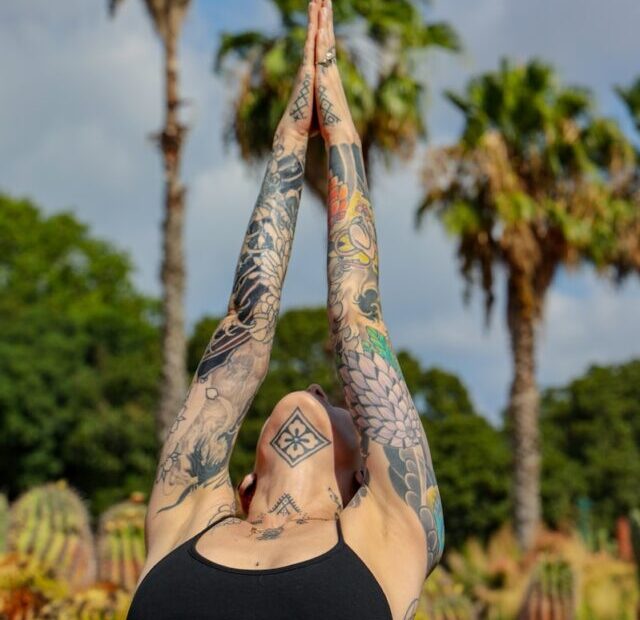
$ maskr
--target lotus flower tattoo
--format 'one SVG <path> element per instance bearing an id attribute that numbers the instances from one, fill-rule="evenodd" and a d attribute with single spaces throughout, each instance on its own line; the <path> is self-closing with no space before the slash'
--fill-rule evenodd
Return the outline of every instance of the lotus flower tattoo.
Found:
<path id="1" fill-rule="evenodd" d="M 421 444 L 423 431 L 420 421 L 405 383 L 399 377 L 397 372 L 389 363 L 376 352 L 363 353 L 350 350 L 344 352 L 340 373 L 345 386 L 346 399 L 355 417 L 356 424 L 366 435 L 377 443 L 398 448 L 407 448 Z"/>

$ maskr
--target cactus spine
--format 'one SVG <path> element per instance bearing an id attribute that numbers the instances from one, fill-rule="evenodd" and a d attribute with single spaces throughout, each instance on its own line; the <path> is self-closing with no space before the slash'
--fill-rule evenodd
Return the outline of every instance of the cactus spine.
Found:
<path id="1" fill-rule="evenodd" d="M 31 565 L 36 566 L 44 571 L 50 571 L 59 579 L 65 580 L 74 591 L 94 582 L 96 571 L 95 551 L 87 510 L 79 496 L 63 482 L 59 482 L 34 488 L 20 497 L 11 508 L 9 517 L 8 546 L 9 550 L 29 558 Z"/>
<path id="2" fill-rule="evenodd" d="M 519 620 L 573 620 L 575 616 L 575 588 L 573 572 L 570 565 L 566 561 L 560 560 L 543 560 L 538 565 L 535 570 L 526 596 L 519 615 Z"/>
<path id="3" fill-rule="evenodd" d="M 98 538 L 98 565 L 99 579 L 118 586 L 128 591 L 132 591 L 135 587 L 141 572 L 145 560 L 144 525 L 146 509 L 143 496 L 139 494 L 133 494 L 130 500 L 116 505 L 103 514 L 100 520 Z"/>

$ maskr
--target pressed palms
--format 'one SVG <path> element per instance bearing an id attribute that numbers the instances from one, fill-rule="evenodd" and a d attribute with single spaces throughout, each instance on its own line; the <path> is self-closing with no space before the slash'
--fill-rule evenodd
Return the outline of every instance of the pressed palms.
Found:
<path id="1" fill-rule="evenodd" d="M 506 318 L 511 341 L 513 375 L 508 408 L 508 426 L 512 436 L 514 476 L 514 520 L 519 542 L 526 549 L 532 545 L 540 519 L 540 464 L 538 418 L 539 395 L 535 375 L 536 328 L 542 317 L 546 295 L 559 268 L 589 262 L 602 272 L 620 277 L 640 268 L 640 220 L 636 203 L 623 191 L 635 167 L 633 148 L 614 122 L 594 116 L 591 95 L 583 89 L 561 87 L 551 67 L 536 61 L 516 67 L 505 60 L 499 70 L 470 81 L 464 95 L 446 94 L 466 118 L 463 132 L 458 143 L 430 151 L 424 173 L 426 195 L 418 214 L 419 218 L 432 210 L 438 214 L 449 232 L 458 237 L 460 268 L 468 287 L 477 282 L 485 292 L 487 315 L 491 308 L 495 273 L 504 273 L 507 280 Z"/>
<path id="2" fill-rule="evenodd" d="M 157 414 L 158 430 L 162 440 L 179 410 L 186 391 L 186 340 L 184 324 L 185 263 L 183 245 L 183 235 L 185 200 L 185 189 L 180 178 L 182 149 L 186 128 L 180 121 L 179 110 L 182 103 L 179 86 L 178 45 L 182 28 L 191 0 L 144 0 L 144 4 L 154 29 L 162 44 L 164 55 L 165 100 L 165 123 L 156 139 L 163 158 L 165 177 L 165 212 L 163 226 L 163 259 L 161 273 L 163 292 L 162 368 L 160 398 Z M 113 15 L 123 0 L 109 0 L 109 8 Z"/>
<path id="3" fill-rule="evenodd" d="M 422 85 L 416 76 L 416 62 L 422 52 L 433 47 L 454 51 L 459 49 L 457 37 L 449 25 L 441 23 L 426 24 L 419 2 L 412 0 L 377 1 L 351 0 L 334 0 L 337 35 L 338 60 L 353 118 L 362 140 L 365 165 L 370 165 L 372 151 L 376 149 L 387 156 L 394 155 L 407 158 L 412 155 L 416 142 L 425 132 L 421 111 Z M 216 59 L 216 69 L 220 71 L 227 66 L 239 80 L 240 85 L 227 138 L 238 142 L 243 159 L 250 161 L 259 159 L 271 149 L 273 131 L 283 113 L 297 68 L 296 63 L 302 52 L 307 0 L 272 0 L 282 22 L 280 31 L 273 36 L 254 31 L 223 35 Z M 312 190 L 326 202 L 326 164 L 324 148 L 320 140 L 312 140 L 307 160 L 306 178 Z"/>

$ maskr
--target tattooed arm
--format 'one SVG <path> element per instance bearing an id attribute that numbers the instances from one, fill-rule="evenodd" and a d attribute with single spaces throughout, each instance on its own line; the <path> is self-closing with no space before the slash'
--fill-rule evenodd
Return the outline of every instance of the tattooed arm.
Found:
<path id="1" fill-rule="evenodd" d="M 280 303 L 281 293 L 290 255 L 303 183 L 305 156 L 313 109 L 312 91 L 315 69 L 313 62 L 318 7 L 313 2 L 310 6 L 310 23 L 305 55 L 287 110 L 278 129 L 262 187 L 252 214 L 238 261 L 228 312 L 213 336 L 201 360 L 185 402 L 165 442 L 151 499 L 147 521 L 147 533 L 151 547 L 158 541 L 160 555 L 195 529 L 205 526 L 212 514 L 220 514 L 221 506 L 234 513 L 235 509 L 228 468 L 231 453 L 243 419 L 267 371 Z"/>
<path id="2" fill-rule="evenodd" d="M 354 143 L 329 146 L 330 185 L 328 270 L 329 280 L 329 312 L 335 349 L 339 360 L 339 373 L 344 385 L 345 398 L 361 436 L 361 443 L 369 480 L 360 494 L 368 492 L 382 504 L 396 508 L 398 499 L 409 512 L 401 510 L 396 514 L 417 517 L 425 537 L 427 573 L 435 567 L 443 552 L 444 532 L 441 503 L 426 436 L 391 345 L 382 315 L 378 284 L 378 256 L 373 211 L 370 203 L 360 147 Z"/>
<path id="3" fill-rule="evenodd" d="M 408 523 L 406 540 L 415 540 L 414 530 L 424 540 L 424 566 L 428 574 L 443 555 L 444 529 L 441 503 L 426 435 L 390 343 L 381 308 L 378 281 L 378 254 L 373 209 L 370 201 L 360 141 L 353 125 L 337 67 L 333 62 L 319 68 L 316 80 L 316 97 L 321 131 L 327 144 L 329 164 L 328 230 L 328 278 L 329 284 L 328 307 L 333 339 L 346 400 L 361 436 L 361 444 L 366 466 L 366 482 L 352 503 L 353 509 L 368 495 L 367 502 L 376 506 L 387 521 Z M 317 58 L 335 49 L 331 10 L 331 3 L 327 1 L 327 10 L 321 13 Z"/>

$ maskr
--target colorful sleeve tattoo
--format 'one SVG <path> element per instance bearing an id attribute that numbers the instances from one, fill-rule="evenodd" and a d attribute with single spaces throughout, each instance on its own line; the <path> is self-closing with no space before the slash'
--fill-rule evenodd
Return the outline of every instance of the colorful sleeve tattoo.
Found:
<path id="1" fill-rule="evenodd" d="M 344 385 L 345 397 L 361 435 L 364 458 L 371 458 L 369 447 L 371 441 L 381 446 L 386 460 L 385 468 L 393 490 L 416 514 L 425 532 L 427 548 L 428 569 L 432 571 L 442 554 L 444 541 L 444 528 L 441 502 L 426 436 L 389 341 L 382 317 L 378 283 L 378 255 L 374 216 L 370 200 L 360 147 L 354 143 L 329 147 L 329 202 L 328 207 L 329 237 L 328 260 L 329 294 L 328 300 L 334 346 L 339 360 L 339 372 Z"/>

